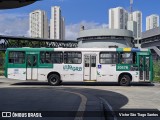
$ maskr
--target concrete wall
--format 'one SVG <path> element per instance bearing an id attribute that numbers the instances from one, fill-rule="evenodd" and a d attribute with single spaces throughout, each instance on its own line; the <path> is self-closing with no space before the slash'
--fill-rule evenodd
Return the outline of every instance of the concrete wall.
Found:
<path id="1" fill-rule="evenodd" d="M 78 43 L 78 47 L 83 48 L 94 48 L 92 47 L 99 48 L 106 48 L 116 46 L 120 48 L 123 47 L 133 47 L 132 41 L 133 39 L 133 32 L 128 30 L 120 29 L 106 29 L 102 28 L 104 29 L 96 29 L 86 30 L 80 31 L 79 36 L 80 37 L 76 40 L 80 41 Z M 106 40 L 105 38 L 106 36 Z"/>

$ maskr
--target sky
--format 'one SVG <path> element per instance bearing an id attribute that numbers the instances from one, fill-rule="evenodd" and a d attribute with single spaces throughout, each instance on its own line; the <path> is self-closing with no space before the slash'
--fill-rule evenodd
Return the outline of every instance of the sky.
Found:
<path id="1" fill-rule="evenodd" d="M 82 24 L 84 25 L 86 29 L 97 28 L 103 28 L 108 26 L 108 10 L 111 8 L 117 7 L 121 6 L 127 10 L 129 10 L 130 2 L 129 0 L 41 0 L 33 4 L 23 7 L 14 9 L 4 10 L 0 10 L 0 35 L 4 35 L 25 36 L 29 36 L 29 13 L 33 11 L 38 9 L 43 10 L 47 12 L 48 20 L 49 22 L 50 18 L 51 10 L 51 6 L 59 6 L 61 7 L 62 15 L 65 19 L 66 29 L 66 39 L 70 40 L 74 40 L 78 37 L 78 33 L 80 29 L 80 25 Z M 157 14 L 160 15 L 160 0 L 134 0 L 133 9 L 134 11 L 138 10 L 142 12 L 143 20 L 143 31 L 145 31 L 146 23 L 146 16 L 153 14 Z"/>

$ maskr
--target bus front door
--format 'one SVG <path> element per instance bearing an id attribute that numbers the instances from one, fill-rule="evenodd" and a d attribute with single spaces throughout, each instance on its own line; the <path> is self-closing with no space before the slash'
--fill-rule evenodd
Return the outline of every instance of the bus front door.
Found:
<path id="1" fill-rule="evenodd" d="M 149 56 L 141 55 L 139 57 L 139 77 L 140 81 L 149 81 L 150 77 L 150 57 Z"/>
<path id="2" fill-rule="evenodd" d="M 27 77 L 26 75 L 27 80 L 37 80 L 38 78 L 38 67 L 37 69 L 38 65 L 38 55 L 36 54 L 28 54 L 27 57 L 27 65 L 26 70 L 27 68 L 26 72 L 27 70 L 27 75 L 26 73 Z"/>
<path id="3" fill-rule="evenodd" d="M 97 74 L 96 61 L 96 55 L 84 55 L 84 81 L 96 81 L 96 76 L 97 78 L 96 74 L 97 76 L 96 72 Z"/>

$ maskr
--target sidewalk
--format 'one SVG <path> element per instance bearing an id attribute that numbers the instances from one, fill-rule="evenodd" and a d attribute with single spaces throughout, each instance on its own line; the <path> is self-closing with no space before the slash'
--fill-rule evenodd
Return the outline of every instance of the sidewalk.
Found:
<path id="1" fill-rule="evenodd" d="M 0 78 L 7 78 L 4 76 L 0 76 Z"/>

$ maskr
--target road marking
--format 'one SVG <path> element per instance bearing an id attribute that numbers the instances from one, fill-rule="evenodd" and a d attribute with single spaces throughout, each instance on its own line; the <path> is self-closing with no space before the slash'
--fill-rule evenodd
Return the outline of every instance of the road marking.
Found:
<path id="1" fill-rule="evenodd" d="M 117 118 L 114 112 L 112 107 L 109 103 L 108 101 L 103 98 L 100 97 L 100 98 L 104 104 L 104 105 L 108 106 L 106 107 L 110 109 L 108 110 L 114 114 L 112 114 L 113 116 L 113 120 L 117 120 Z"/>
<path id="2" fill-rule="evenodd" d="M 87 98 L 87 97 L 79 93 L 75 92 L 68 91 L 64 90 L 59 90 L 62 91 L 70 93 L 75 94 L 79 96 L 80 96 L 81 100 L 81 102 L 77 111 L 76 116 L 74 119 L 75 120 L 83 120 L 83 116 L 86 108 Z M 79 116 L 81 117 L 78 117 Z"/>

